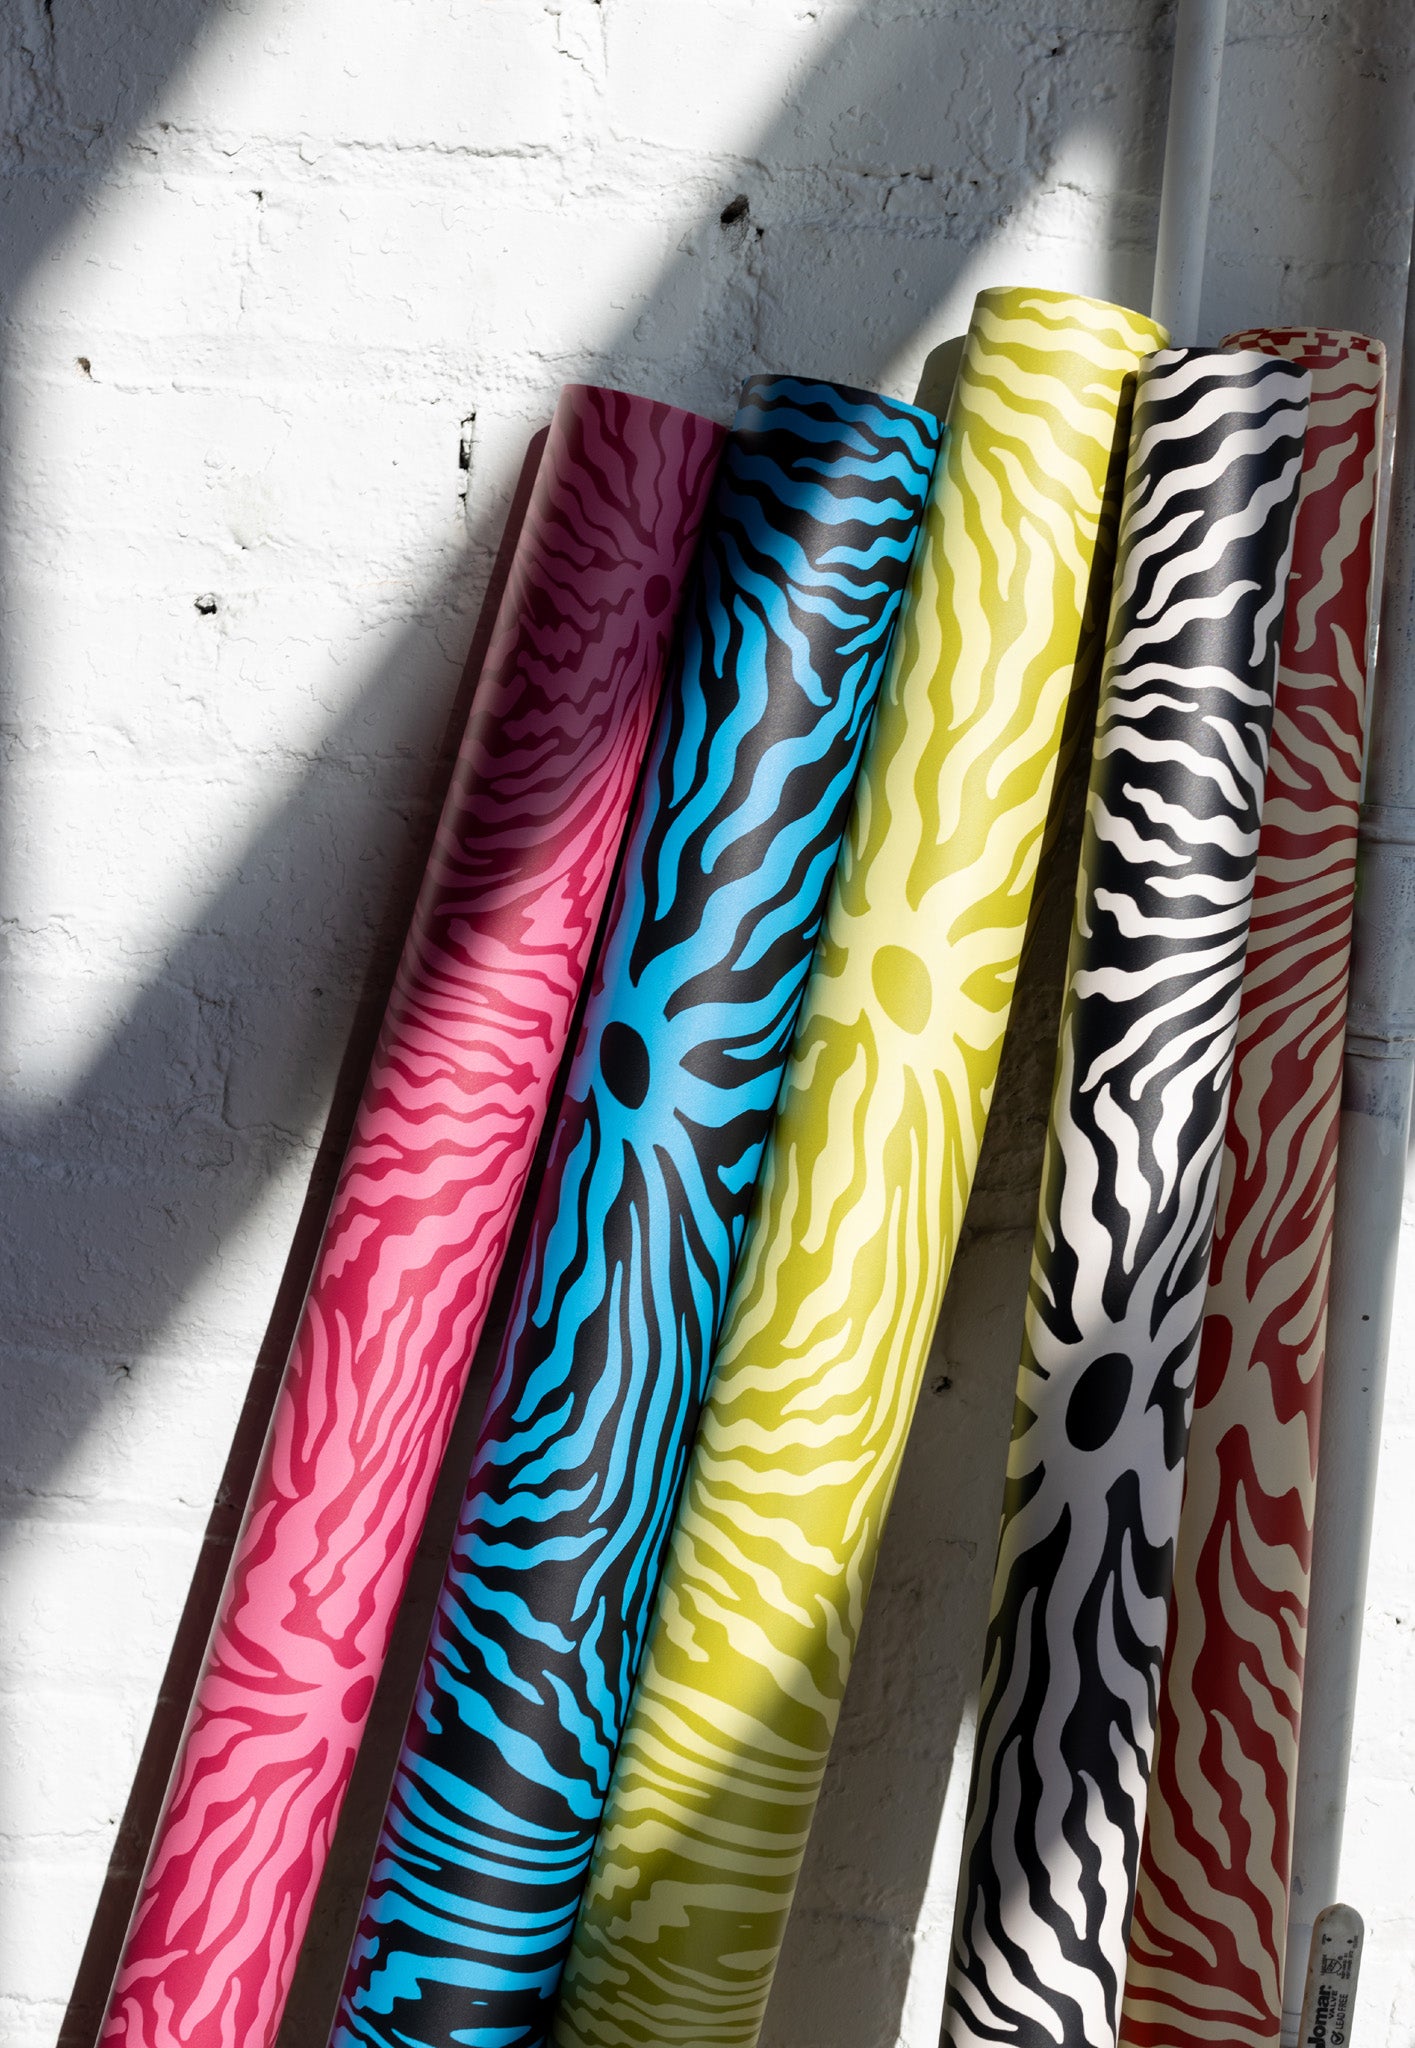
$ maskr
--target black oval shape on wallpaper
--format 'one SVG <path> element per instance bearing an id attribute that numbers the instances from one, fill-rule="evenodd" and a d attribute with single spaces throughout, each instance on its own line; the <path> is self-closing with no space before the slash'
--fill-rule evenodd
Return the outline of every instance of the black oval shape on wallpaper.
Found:
<path id="1" fill-rule="evenodd" d="M 1067 1436 L 1075 1447 L 1086 1452 L 1097 1450 L 1109 1440 L 1119 1423 L 1129 1395 L 1133 1374 L 1130 1360 L 1120 1353 L 1108 1353 L 1096 1358 L 1083 1371 L 1068 1400 L 1065 1422 Z"/>
<path id="2" fill-rule="evenodd" d="M 636 1109 L 642 1105 L 648 1092 L 650 1072 L 649 1054 L 643 1038 L 631 1027 L 619 1021 L 612 1021 L 605 1027 L 600 1043 L 600 1064 L 607 1084 L 614 1096 L 627 1108 Z"/>

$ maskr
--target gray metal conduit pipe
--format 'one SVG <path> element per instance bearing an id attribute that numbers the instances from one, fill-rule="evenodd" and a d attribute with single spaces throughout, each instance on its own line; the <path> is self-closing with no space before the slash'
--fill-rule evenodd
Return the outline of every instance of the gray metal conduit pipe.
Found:
<path id="1" fill-rule="evenodd" d="M 1223 63 L 1228 0 L 1179 0 L 1157 233 L 1151 316 L 1167 329 L 1177 346 L 1197 339 Z"/>
<path id="2" fill-rule="evenodd" d="M 1340 1129 L 1330 1301 L 1323 1391 L 1283 2011 L 1283 2048 L 1297 2042 L 1313 1920 L 1337 1898 L 1387 1363 L 1390 1341 L 1415 1069 L 1415 296 L 1407 287 L 1396 440 L 1365 795 L 1360 826 L 1357 892 Z"/>

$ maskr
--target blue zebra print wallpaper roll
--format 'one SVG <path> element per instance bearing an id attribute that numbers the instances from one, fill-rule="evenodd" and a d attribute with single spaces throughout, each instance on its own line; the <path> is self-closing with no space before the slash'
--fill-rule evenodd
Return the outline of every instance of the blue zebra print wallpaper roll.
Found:
<path id="1" fill-rule="evenodd" d="M 1282 615 L 1307 411 L 1306 372 L 1255 352 L 1163 350 L 1139 371 L 1027 1314 L 982 1681 L 943 2036 L 952 2048 L 1114 2048 L 1139 1851 L 1256 860 Z"/>
<path id="2" fill-rule="evenodd" d="M 418 1691 L 376 1853 L 334 2035 L 341 2048 L 527 2048 L 544 2040 L 652 1607 L 707 1372 L 918 531 L 941 431 L 934 417 L 906 404 L 826 384 L 773 376 L 749 382 L 725 451 L 688 605 L 681 653 L 660 714 Z"/>

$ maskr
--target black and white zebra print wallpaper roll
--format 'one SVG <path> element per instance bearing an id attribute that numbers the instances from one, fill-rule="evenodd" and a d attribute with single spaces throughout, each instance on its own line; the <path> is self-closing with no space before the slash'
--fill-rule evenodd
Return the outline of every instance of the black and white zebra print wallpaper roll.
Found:
<path id="1" fill-rule="evenodd" d="M 687 603 L 683 643 L 657 725 L 558 1126 L 351 1958 L 335 2037 L 344 2048 L 447 2048 L 470 2041 L 529 2048 L 544 2039 L 650 1615 L 708 1370 L 919 529 L 942 430 L 933 415 L 890 398 L 785 376 L 750 381 L 724 452 Z"/>
<path id="2" fill-rule="evenodd" d="M 1163 350 L 1139 374 L 992 1602 L 943 2029 L 948 2048 L 1114 2048 L 1140 1843 L 1257 851 L 1279 644 L 1307 410 L 1308 376 L 1296 366 L 1247 351 Z"/>

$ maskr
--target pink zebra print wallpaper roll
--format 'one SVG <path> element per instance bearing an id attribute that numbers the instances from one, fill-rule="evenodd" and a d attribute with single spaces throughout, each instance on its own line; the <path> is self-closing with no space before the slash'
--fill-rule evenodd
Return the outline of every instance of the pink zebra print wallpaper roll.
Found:
<path id="1" fill-rule="evenodd" d="M 569 1032 L 665 672 L 676 617 L 724 434 L 708 420 L 619 392 L 571 386 L 556 411 L 213 1632 L 100 2037 L 106 2048 L 264 2048 L 273 2038 L 437 1472 Z"/>
<path id="2" fill-rule="evenodd" d="M 1130 1948 L 1122 2036 L 1129 2048 L 1272 2048 L 1278 2044 L 1301 1696 L 1363 736 L 1384 370 L 1383 348 L 1359 336 L 1309 329 L 1244 332 L 1231 342 L 1284 357 L 1309 371 L 1312 389 L 1221 1190 L 1178 1543 L 1158 1733 Z"/>

